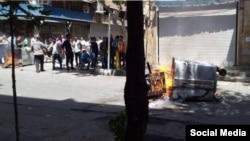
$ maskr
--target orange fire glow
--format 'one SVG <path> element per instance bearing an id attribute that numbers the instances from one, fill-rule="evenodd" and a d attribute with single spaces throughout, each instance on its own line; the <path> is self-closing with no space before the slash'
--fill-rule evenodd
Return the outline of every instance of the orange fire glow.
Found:
<path id="1" fill-rule="evenodd" d="M 173 83 L 173 78 L 174 74 L 172 68 L 169 70 L 165 67 L 161 66 L 163 67 L 156 68 L 158 69 L 153 69 L 151 74 L 150 75 L 150 88 L 149 95 L 153 97 L 158 96 L 170 97 L 172 93 Z"/>
<path id="2" fill-rule="evenodd" d="M 7 67 L 11 65 L 12 63 L 12 54 L 11 50 L 7 50 L 5 54 L 5 61 L 4 66 Z M 20 65 L 21 63 L 21 57 L 19 52 L 15 52 L 15 56 L 14 61 L 15 61 L 15 65 Z"/>

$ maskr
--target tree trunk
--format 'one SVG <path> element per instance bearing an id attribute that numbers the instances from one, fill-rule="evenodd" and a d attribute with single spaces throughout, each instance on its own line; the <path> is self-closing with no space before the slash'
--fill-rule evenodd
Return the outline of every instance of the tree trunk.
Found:
<path id="1" fill-rule="evenodd" d="M 15 129 L 16 137 L 16 141 L 19 141 L 20 137 L 19 136 L 19 126 L 18 109 L 17 102 L 16 85 L 15 68 L 15 58 L 14 43 L 13 44 L 14 40 L 14 35 L 13 26 L 14 16 L 13 12 L 16 7 L 13 8 L 13 4 L 14 3 L 10 2 L 9 21 L 10 28 L 11 42 L 11 46 L 12 62 L 12 80 L 13 96 L 13 102 L 15 118 Z"/>
<path id="2" fill-rule="evenodd" d="M 144 141 L 144 137 L 146 133 L 148 116 L 148 103 L 147 94 L 149 87 L 146 82 L 145 77 L 145 64 L 144 43 L 143 20 L 143 8 L 142 1 L 127 1 L 127 9 L 128 31 L 128 41 L 126 61 L 127 67 L 126 65 L 127 70 L 126 71 L 127 75 L 126 77 L 125 92 L 124 96 L 127 116 L 127 122 L 126 141 Z"/>

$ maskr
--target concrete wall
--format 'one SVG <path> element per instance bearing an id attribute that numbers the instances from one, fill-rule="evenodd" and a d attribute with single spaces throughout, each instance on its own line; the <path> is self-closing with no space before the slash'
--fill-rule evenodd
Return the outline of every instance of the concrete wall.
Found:
<path id="1" fill-rule="evenodd" d="M 237 66 L 249 66 L 250 64 L 250 8 L 249 10 L 250 5 L 250 1 L 248 0 L 240 0 L 238 4 L 238 42 L 237 59 L 238 59 L 237 64 L 238 62 Z"/>
<path id="2" fill-rule="evenodd" d="M 147 19 L 145 22 L 146 23 L 144 27 L 145 27 L 144 42 L 144 47 L 146 59 L 146 62 L 149 62 L 151 66 L 152 65 L 157 65 L 159 64 L 158 57 L 158 21 L 157 15 L 158 13 L 158 8 L 151 5 L 148 5 L 144 6 L 144 14 L 146 15 Z M 148 4 L 150 3 L 145 3 Z"/>

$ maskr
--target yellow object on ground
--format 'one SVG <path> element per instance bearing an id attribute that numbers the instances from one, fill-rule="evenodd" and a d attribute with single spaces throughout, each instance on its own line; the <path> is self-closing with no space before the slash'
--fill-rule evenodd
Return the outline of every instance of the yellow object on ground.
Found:
<path id="1" fill-rule="evenodd" d="M 116 51 L 116 66 L 115 64 L 116 68 L 116 69 L 120 69 L 120 62 L 119 51 Z"/>
<path id="2" fill-rule="evenodd" d="M 173 83 L 173 78 L 171 70 L 168 70 L 167 67 L 163 66 L 159 67 L 160 72 L 164 72 L 165 82 L 166 90 L 168 91 L 172 89 Z"/>

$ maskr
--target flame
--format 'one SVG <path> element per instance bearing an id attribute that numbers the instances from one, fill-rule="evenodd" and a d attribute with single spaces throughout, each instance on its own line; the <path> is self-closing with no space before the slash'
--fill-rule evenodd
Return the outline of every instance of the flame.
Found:
<path id="1" fill-rule="evenodd" d="M 153 69 L 150 77 L 151 77 L 150 91 L 151 95 L 158 96 L 167 96 L 168 98 L 172 95 L 173 85 L 173 75 L 174 77 L 173 69 L 168 70 L 167 67 L 163 66 L 160 67 L 155 69 Z"/>
<path id="2" fill-rule="evenodd" d="M 164 76 L 163 75 L 165 74 L 161 74 L 161 72 L 157 69 L 156 69 L 152 71 L 151 77 L 152 77 L 151 90 L 152 92 L 156 92 L 159 91 L 157 92 L 163 91 L 161 92 L 165 91 L 165 89 L 164 84 L 165 84 L 164 80 Z"/>
<path id="3" fill-rule="evenodd" d="M 12 63 L 12 54 L 11 50 L 6 50 L 5 55 L 5 65 L 6 67 L 11 65 Z M 19 65 L 21 62 L 21 57 L 20 52 L 19 52 L 15 50 L 15 55 L 14 62 L 15 60 L 15 65 Z"/>
<path id="4" fill-rule="evenodd" d="M 12 53 L 11 52 L 7 52 L 6 54 L 5 61 L 6 65 L 11 65 L 12 63 Z"/>
<path id="5" fill-rule="evenodd" d="M 164 74 L 165 80 L 165 84 L 166 92 L 168 95 L 169 97 L 172 93 L 173 83 L 173 75 L 174 77 L 173 73 L 173 69 L 172 68 L 169 70 L 168 71 L 167 67 L 162 66 L 159 68 L 160 72 L 163 72 Z"/>

